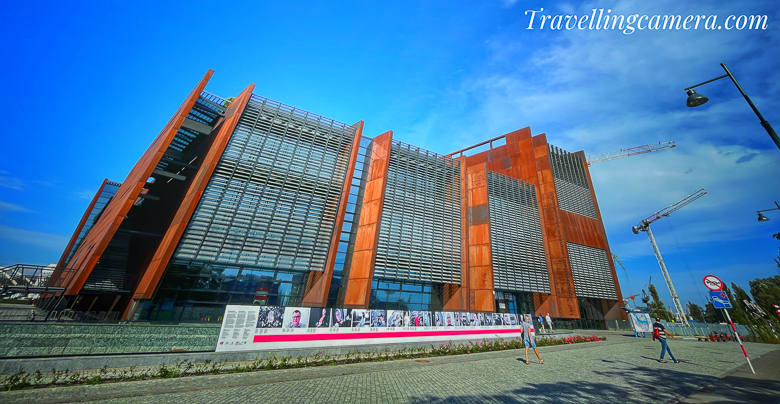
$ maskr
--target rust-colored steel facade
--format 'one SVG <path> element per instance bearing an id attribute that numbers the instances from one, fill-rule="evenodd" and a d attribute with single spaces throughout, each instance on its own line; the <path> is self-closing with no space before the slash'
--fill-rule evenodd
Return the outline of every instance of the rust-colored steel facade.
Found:
<path id="1" fill-rule="evenodd" d="M 78 270 L 65 292 L 66 295 L 77 295 L 124 219 L 149 178 L 187 116 L 213 74 L 213 70 L 209 70 L 192 91 L 153 142 L 123 182 L 116 195 L 106 207 L 101 216 L 87 235 L 84 241 L 75 253 L 69 266 Z"/>
<path id="2" fill-rule="evenodd" d="M 569 153 L 549 145 L 545 134 L 533 136 L 528 127 L 448 155 L 439 155 L 394 141 L 392 130 L 370 139 L 363 135 L 363 121 L 350 126 L 254 96 L 252 84 L 230 102 L 203 92 L 213 72 L 208 71 L 129 174 L 81 242 L 75 245 L 94 200 L 78 225 L 58 266 L 77 269 L 65 292 L 68 307 L 121 311 L 126 320 L 220 321 L 225 304 L 295 305 L 314 307 L 375 308 L 549 314 L 556 319 L 620 319 L 623 315 L 618 304 L 622 299 L 606 235 L 583 152 Z M 93 287 L 121 275 L 120 287 L 101 292 Z M 230 172 L 219 166 L 237 160 Z M 240 160 L 243 153 L 255 153 L 251 159 Z M 260 219 L 271 217 L 277 222 L 262 224 Z M 399 206 L 399 201 L 409 201 L 410 207 Z"/>

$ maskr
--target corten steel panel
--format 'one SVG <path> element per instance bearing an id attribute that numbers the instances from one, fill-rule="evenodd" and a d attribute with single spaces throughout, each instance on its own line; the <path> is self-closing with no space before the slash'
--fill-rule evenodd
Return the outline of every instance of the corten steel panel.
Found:
<path id="1" fill-rule="evenodd" d="M 460 162 L 461 174 L 461 190 L 466 190 L 461 195 L 461 249 L 462 253 L 461 276 L 461 284 L 445 284 L 443 288 L 443 309 L 457 311 L 468 310 L 471 303 L 470 288 L 469 251 L 468 208 L 474 195 L 469 189 L 469 185 L 470 181 L 467 174 L 467 157 L 462 156 L 455 159 Z M 483 198 L 487 204 L 487 195 Z M 476 200 L 480 199 L 478 194 Z"/>
<path id="2" fill-rule="evenodd" d="M 538 178 L 543 216 L 545 220 L 544 231 L 546 237 L 545 242 L 548 248 L 552 291 L 552 298 L 541 307 L 537 308 L 537 312 L 550 312 L 553 317 L 564 318 L 579 318 L 579 308 L 567 251 L 565 244 L 564 230 L 561 218 L 561 212 L 558 206 L 558 200 L 549 159 L 546 139 L 546 135 L 542 134 L 532 138 Z"/>
<path id="3" fill-rule="evenodd" d="M 627 320 L 627 313 L 619 309 L 619 307 L 623 300 L 623 298 L 610 248 L 608 242 L 602 216 L 600 210 L 595 193 L 592 180 L 586 160 L 584 151 L 574 153 L 580 156 L 583 162 L 584 168 L 594 204 L 597 218 L 598 219 L 593 225 L 595 228 L 593 232 L 597 234 L 597 238 L 603 245 L 603 249 L 607 250 L 607 255 L 618 299 L 616 305 L 618 309 L 613 306 L 608 313 L 607 319 L 619 319 Z"/>
<path id="4" fill-rule="evenodd" d="M 555 285 L 552 295 L 534 294 L 538 312 L 550 312 L 555 317 L 580 317 L 575 295 L 572 275 L 565 242 L 569 241 L 607 250 L 607 242 L 600 215 L 596 220 L 560 210 L 552 172 L 546 135 L 532 136 L 529 127 L 505 135 L 506 144 L 465 158 L 469 167 L 487 163 L 488 169 L 536 185 L 539 191 L 537 195 L 540 205 L 544 241 L 548 248 L 546 254 L 550 269 L 551 284 Z M 472 207 L 478 201 L 474 194 L 469 193 L 468 206 Z M 469 210 L 473 217 L 479 218 L 478 211 L 473 208 Z"/>
<path id="5" fill-rule="evenodd" d="M 84 226 L 91 212 L 99 198 L 108 180 L 106 177 L 102 183 L 84 213 L 66 247 L 60 259 L 57 264 L 54 272 L 51 277 L 52 282 L 55 282 L 61 275 L 62 269 L 66 267 L 67 262 L 66 261 L 68 256 Z M 57 283 L 62 284 L 62 282 L 58 282 Z M 65 283 L 67 283 L 66 279 Z M 57 295 L 59 295 L 58 291 Z"/>
<path id="6" fill-rule="evenodd" d="M 392 144 L 393 131 L 388 131 L 373 139 L 369 169 L 369 173 L 366 182 L 366 188 L 377 186 L 382 191 L 378 193 L 364 194 L 358 228 L 358 234 L 346 282 L 346 288 L 343 307 L 348 308 L 368 308 L 370 293 L 379 235 L 379 226 L 389 166 L 389 154 Z M 327 288 L 324 293 L 327 297 Z M 376 181 L 376 185 L 371 183 Z M 346 177 L 351 180 L 350 176 Z"/>
<path id="7" fill-rule="evenodd" d="M 530 126 L 510 133 L 505 136 L 506 144 L 493 149 L 512 151 L 506 154 L 512 163 L 508 168 L 500 161 L 490 161 L 491 156 L 504 156 L 502 151 L 490 153 L 486 151 L 467 157 L 467 165 L 471 167 L 487 162 L 488 169 L 537 186 L 537 201 L 539 206 L 543 240 L 546 247 L 545 255 L 552 294 L 534 293 L 535 306 L 538 313 L 550 313 L 554 317 L 564 317 L 579 318 L 579 312 L 566 250 L 564 246 L 563 228 L 559 220 L 555 190 L 551 168 L 549 160 L 545 135 L 531 136 Z"/>
<path id="8" fill-rule="evenodd" d="M 130 172 L 111 201 L 107 205 L 102 214 L 73 256 L 71 267 L 77 270 L 74 280 L 65 291 L 65 295 L 75 295 L 79 292 L 138 196 L 147 180 L 151 175 L 158 163 L 213 74 L 210 68 L 155 139 Z"/>
<path id="9" fill-rule="evenodd" d="M 469 283 L 470 289 L 469 293 L 470 311 L 481 312 L 493 312 L 495 308 L 495 300 L 493 296 L 493 271 L 490 244 L 490 217 L 488 201 L 487 164 L 483 164 L 466 169 L 469 174 L 469 192 L 475 194 L 475 200 L 484 201 L 482 205 L 473 205 L 469 206 L 471 218 L 468 223 L 469 239 L 475 241 L 468 246 L 469 256 Z M 493 157 L 502 158 L 500 153 L 496 153 Z M 490 299 L 485 298 L 489 295 Z M 488 234 L 479 234 L 483 232 Z"/>
<path id="10" fill-rule="evenodd" d="M 493 312 L 495 307 L 493 295 L 493 280 L 492 263 L 490 249 L 490 236 L 486 163 L 468 168 L 461 164 L 462 176 L 465 181 L 462 189 L 466 189 L 464 201 L 468 200 L 468 220 L 462 221 L 467 225 L 463 234 L 464 257 L 465 267 L 463 273 L 461 285 L 446 285 L 444 310 L 467 310 L 477 312 Z M 468 295 L 468 300 L 463 298 Z"/>
<path id="11" fill-rule="evenodd" d="M 138 300 L 151 298 L 184 231 L 220 158 L 221 157 L 250 98 L 254 89 L 254 84 L 250 84 L 227 108 L 224 119 L 215 130 L 216 134 L 213 143 L 196 174 L 176 213 L 172 222 L 168 228 L 150 263 L 144 272 L 134 292 L 133 299 Z"/>
<path id="12" fill-rule="evenodd" d="M 362 120 L 353 125 L 355 128 L 354 140 L 352 148 L 336 218 L 335 228 L 333 234 L 324 271 L 310 271 L 307 281 L 306 290 L 303 299 L 302 305 L 312 307 L 326 307 L 327 301 L 338 249 L 342 229 L 348 202 L 355 167 L 357 163 L 358 156 L 364 123 Z"/>

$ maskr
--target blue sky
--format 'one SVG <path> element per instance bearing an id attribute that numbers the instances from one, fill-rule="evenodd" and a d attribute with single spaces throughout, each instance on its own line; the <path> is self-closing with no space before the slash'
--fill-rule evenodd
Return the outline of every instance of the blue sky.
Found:
<path id="1" fill-rule="evenodd" d="M 19 2 L 6 4 L 0 16 L 0 32 L 5 47 L 0 73 L 6 117 L 0 160 L 0 265 L 19 263 L 44 264 L 55 263 L 102 178 L 121 181 L 200 77 L 210 68 L 217 71 L 206 90 L 223 97 L 235 96 L 251 82 L 261 95 L 347 123 L 364 120 L 367 137 L 393 129 L 397 139 L 443 154 L 528 125 L 563 149 L 593 154 L 662 141 L 676 141 L 676 149 L 596 164 L 590 169 L 612 249 L 628 268 L 628 278 L 618 269 L 624 295 L 640 292 L 651 275 L 667 306 L 672 303 L 646 235 L 631 234 L 631 225 L 703 187 L 709 194 L 652 226 L 682 300 L 704 303 L 703 275 L 711 273 L 747 288 L 749 280 L 779 273 L 774 263 L 780 243 L 770 236 L 780 230 L 780 211 L 767 212 L 770 222 L 757 223 L 755 210 L 772 208 L 780 198 L 780 154 L 732 83 L 722 79 L 698 89 L 712 101 L 696 109 L 686 108 L 683 88 L 724 74 L 718 63 L 725 61 L 763 114 L 780 129 L 780 10 L 776 1 L 688 2 L 665 1 L 546 1 L 296 2 L 184 2 L 177 4 L 134 2 Z M 530 20 L 525 11 L 544 8 L 546 13 L 588 15 L 593 8 L 611 9 L 613 14 L 716 14 L 721 21 L 731 14 L 768 15 L 767 30 L 636 31 L 628 36 L 617 30 L 526 30 Z"/>

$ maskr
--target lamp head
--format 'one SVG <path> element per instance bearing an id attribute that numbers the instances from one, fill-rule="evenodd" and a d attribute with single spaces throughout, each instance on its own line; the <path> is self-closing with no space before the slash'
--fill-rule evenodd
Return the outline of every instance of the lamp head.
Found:
<path id="1" fill-rule="evenodd" d="M 638 226 L 632 226 L 632 232 L 635 234 L 639 234 L 640 229 L 639 228 Z"/>
<path id="2" fill-rule="evenodd" d="M 760 212 L 758 212 L 758 221 L 760 222 L 767 221 L 770 219 L 768 218 Z"/>
<path id="3" fill-rule="evenodd" d="M 685 92 L 688 94 L 687 103 L 686 102 L 687 107 L 696 107 L 704 104 L 709 100 L 706 96 L 699 94 L 693 89 L 689 89 Z"/>

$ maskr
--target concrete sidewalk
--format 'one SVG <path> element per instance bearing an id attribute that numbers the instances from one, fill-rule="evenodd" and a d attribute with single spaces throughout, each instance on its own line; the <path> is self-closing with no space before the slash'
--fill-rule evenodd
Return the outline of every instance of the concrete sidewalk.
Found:
<path id="1" fill-rule="evenodd" d="M 687 397 L 675 402 L 683 404 L 738 403 L 760 403 L 775 404 L 780 403 L 780 349 L 768 353 L 757 359 L 752 361 L 753 366 L 756 373 L 752 373 L 748 364 L 744 364 L 714 383 Z"/>
<path id="2" fill-rule="evenodd" d="M 413 348 L 425 348 L 442 343 L 465 344 L 476 339 L 459 339 L 411 343 L 379 344 L 337 347 L 303 348 L 295 349 L 225 352 L 186 352 L 71 356 L 59 356 L 28 358 L 0 358 L 0 380 L 21 370 L 31 374 L 37 371 L 50 372 L 54 369 L 60 371 L 67 369 L 74 371 L 86 371 L 104 369 L 125 369 L 136 366 L 139 370 L 155 368 L 163 364 L 167 366 L 185 362 L 193 363 L 214 362 L 222 362 L 226 364 L 246 364 L 258 359 L 264 360 L 271 356 L 297 358 L 319 355 L 342 356 L 348 353 L 394 351 Z M 542 334 L 536 338 L 564 338 L 575 335 L 567 330 L 559 332 Z M 502 338 L 486 337 L 478 340 L 497 340 Z"/>
<path id="3" fill-rule="evenodd" d="M 758 375 L 759 379 L 749 379 L 740 373 L 744 359 L 737 345 L 698 343 L 694 341 L 672 341 L 672 350 L 681 363 L 659 363 L 657 359 L 660 348 L 657 342 L 614 334 L 605 342 L 544 347 L 539 350 L 546 364 L 540 366 L 533 355 L 530 366 L 526 364 L 523 350 L 514 350 L 408 360 L 204 376 L 15 391 L 0 393 L 0 402 L 56 403 L 97 401 L 112 403 L 243 403 L 260 401 L 274 403 L 300 402 L 304 403 L 480 403 L 533 402 L 537 404 L 612 402 L 627 403 L 680 402 L 681 398 L 706 392 L 701 388 L 723 384 L 722 376 L 735 377 L 733 383 L 755 394 L 774 394 L 760 377 L 775 375 L 778 345 L 748 344 L 747 349 L 756 359 L 755 363 L 764 373 Z M 758 396 L 743 396 L 734 398 L 746 403 Z M 754 390 L 753 384 L 766 390 Z M 719 402 L 716 396 L 709 402 Z"/>

